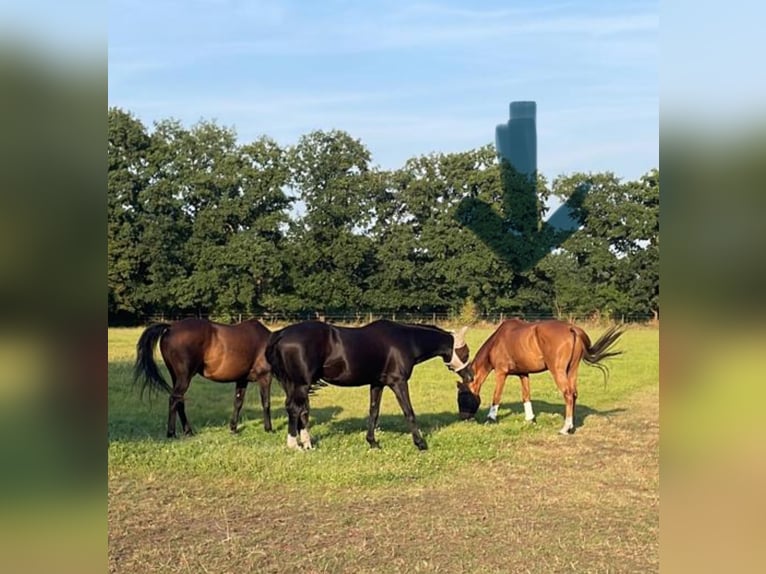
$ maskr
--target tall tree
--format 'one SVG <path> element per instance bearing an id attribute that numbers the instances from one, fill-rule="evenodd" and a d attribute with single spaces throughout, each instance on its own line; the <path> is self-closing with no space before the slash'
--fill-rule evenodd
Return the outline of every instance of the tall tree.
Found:
<path id="1" fill-rule="evenodd" d="M 477 217 L 482 214 L 460 211 L 464 198 L 478 199 L 485 205 L 497 205 L 502 196 L 499 166 L 492 145 L 468 152 L 425 156 L 409 160 L 403 168 L 393 173 L 386 193 L 380 196 L 377 210 L 379 215 L 374 235 L 378 244 L 379 268 L 375 278 L 373 295 L 380 306 L 386 309 L 402 308 L 414 311 L 456 311 L 470 298 L 484 311 L 494 310 L 506 299 L 514 273 L 482 238 L 463 225 L 468 217 Z M 504 231 L 498 226 L 498 235 Z"/>
<path id="2" fill-rule="evenodd" d="M 367 234 L 372 221 L 371 199 L 382 178 L 370 168 L 370 154 L 361 142 L 341 131 L 316 131 L 302 137 L 289 153 L 293 189 L 305 211 L 296 221 L 291 233 L 292 280 L 295 298 L 293 303 L 320 312 L 358 308 L 367 289 L 374 246 Z"/>
<path id="3" fill-rule="evenodd" d="M 580 314 L 600 312 L 610 315 L 647 314 L 656 310 L 658 290 L 657 262 L 659 233 L 658 218 L 658 173 L 655 169 L 639 182 L 621 182 L 613 173 L 587 174 L 580 173 L 558 178 L 554 183 L 554 192 L 564 200 L 583 187 L 589 192 L 579 201 L 574 202 L 575 214 L 581 226 L 548 261 L 546 266 L 553 278 L 557 308 Z"/>
<path id="4" fill-rule="evenodd" d="M 107 228 L 108 265 L 107 270 L 108 298 L 108 311 L 110 316 L 120 313 L 135 314 L 141 310 L 143 302 L 138 295 L 143 278 L 144 268 L 140 252 L 140 221 L 142 213 L 139 197 L 149 184 L 148 161 L 150 138 L 143 124 L 129 113 L 117 108 L 108 108 L 107 160 L 108 164 L 107 178 L 108 207 Z"/>

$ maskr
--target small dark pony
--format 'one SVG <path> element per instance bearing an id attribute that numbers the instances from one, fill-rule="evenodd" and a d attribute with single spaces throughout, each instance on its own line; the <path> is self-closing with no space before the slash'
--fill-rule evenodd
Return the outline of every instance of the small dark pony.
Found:
<path id="1" fill-rule="evenodd" d="M 464 339 L 466 327 L 454 334 L 433 326 L 403 324 L 380 319 L 361 328 L 340 327 L 321 322 L 311 321 L 294 324 L 272 334 L 266 350 L 266 356 L 274 375 L 285 389 L 288 420 L 287 447 L 299 449 L 298 434 L 304 450 L 312 448 L 309 432 L 309 394 L 318 387 L 328 384 L 350 387 L 370 385 L 370 400 L 368 429 L 366 439 L 371 448 L 380 448 L 374 433 L 378 418 L 382 391 L 387 386 L 393 391 L 409 425 L 414 444 L 421 450 L 425 450 L 427 445 L 417 425 L 408 390 L 408 381 L 415 365 L 437 356 L 464 381 L 472 380 L 472 372 L 467 363 L 469 351 Z"/>
<path id="2" fill-rule="evenodd" d="M 468 384 L 458 382 L 458 405 L 461 418 L 465 420 L 474 417 L 480 405 L 480 390 L 489 373 L 494 369 L 496 384 L 487 422 L 496 422 L 497 411 L 507 375 L 517 375 L 520 379 L 526 420 L 534 422 L 535 416 L 532 408 L 529 381 L 529 374 L 549 370 L 565 400 L 565 422 L 560 432 L 564 435 L 575 431 L 574 417 L 577 394 L 577 375 L 581 360 L 602 370 L 606 381 L 608 370 L 600 361 L 622 353 L 608 350 L 624 332 L 624 328 L 618 325 L 610 328 L 593 344 L 583 329 L 562 321 L 552 320 L 530 323 L 517 319 L 511 319 L 503 322 L 477 352 L 471 364 L 475 374 L 474 380 Z"/>
<path id="3" fill-rule="evenodd" d="M 164 391 L 170 394 L 167 437 L 176 437 L 176 412 L 186 435 L 194 434 L 185 414 L 184 396 L 194 375 L 198 374 L 212 381 L 236 383 L 233 412 L 230 422 L 230 431 L 235 432 L 249 381 L 258 381 L 264 418 L 264 430 L 272 431 L 270 408 L 271 370 L 263 354 L 271 331 L 255 319 L 232 325 L 220 324 L 203 319 L 189 318 L 171 324 L 165 323 L 153 324 L 145 329 L 137 343 L 137 356 L 134 368 L 134 382 L 142 381 L 142 396 L 146 389 Z M 161 375 L 153 357 L 155 346 L 159 340 L 160 350 L 173 382 L 172 388 Z"/>

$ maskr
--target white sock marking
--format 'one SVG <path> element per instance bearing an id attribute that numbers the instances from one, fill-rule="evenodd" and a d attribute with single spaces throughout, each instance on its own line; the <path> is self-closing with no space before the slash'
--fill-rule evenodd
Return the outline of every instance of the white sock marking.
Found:
<path id="1" fill-rule="evenodd" d="M 303 449 L 312 449 L 311 439 L 309 433 L 305 428 L 300 431 L 300 440 L 303 445 Z"/>
<path id="2" fill-rule="evenodd" d="M 525 418 L 525 420 L 530 421 L 534 419 L 535 417 L 531 401 L 526 401 L 522 404 L 524 404 Z"/>
<path id="3" fill-rule="evenodd" d="M 489 410 L 488 417 L 494 419 L 497 417 L 497 413 L 499 408 L 499 405 L 492 405 Z"/>
<path id="4" fill-rule="evenodd" d="M 296 449 L 299 448 L 297 437 L 288 434 L 287 437 L 287 447 L 292 449 Z"/>

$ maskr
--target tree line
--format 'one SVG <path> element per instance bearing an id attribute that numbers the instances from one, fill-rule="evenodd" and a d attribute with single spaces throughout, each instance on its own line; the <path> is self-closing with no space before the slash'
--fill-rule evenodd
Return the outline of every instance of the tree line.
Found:
<path id="1" fill-rule="evenodd" d="M 610 172 L 561 175 L 551 182 L 537 175 L 537 229 L 551 240 L 544 252 L 521 266 L 530 243 L 517 239 L 504 253 L 493 246 L 492 238 L 514 237 L 514 219 L 504 194 L 504 172 L 491 145 L 465 152 L 412 157 L 398 170 L 377 169 L 365 144 L 342 131 L 314 131 L 286 148 L 265 136 L 246 144 L 238 143 L 234 130 L 205 120 L 189 128 L 172 119 L 156 122 L 151 131 L 127 110 L 108 109 L 108 309 L 110 322 L 140 322 L 153 315 L 250 316 L 268 313 L 408 312 L 413 313 L 491 313 L 629 317 L 652 317 L 659 313 L 659 171 L 653 168 L 636 181 L 623 181 Z M 579 228 L 560 243 L 542 221 L 549 196 L 569 200 Z M 470 206 L 483 206 L 494 215 L 490 220 Z"/>

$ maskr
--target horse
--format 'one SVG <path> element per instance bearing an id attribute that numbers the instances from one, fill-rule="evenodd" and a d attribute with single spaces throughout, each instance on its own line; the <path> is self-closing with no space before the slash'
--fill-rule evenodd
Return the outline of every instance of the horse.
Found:
<path id="1" fill-rule="evenodd" d="M 151 325 L 144 330 L 137 343 L 137 357 L 134 367 L 133 382 L 142 381 L 141 395 L 147 389 L 166 392 L 170 395 L 167 429 L 167 438 L 176 437 L 176 412 L 180 418 L 185 435 L 194 434 L 185 413 L 184 396 L 195 373 L 214 382 L 235 382 L 234 406 L 229 428 L 233 433 L 237 432 L 240 413 L 249 381 L 257 381 L 260 387 L 260 394 L 266 433 L 272 430 L 270 407 L 271 368 L 263 355 L 271 331 L 260 322 L 254 319 L 231 325 L 220 324 L 203 319 L 190 318 L 173 323 L 158 323 Z M 172 388 L 159 372 L 153 356 L 158 340 L 161 353 L 173 382 Z"/>
<path id="2" fill-rule="evenodd" d="M 309 395 L 318 388 L 329 384 L 345 387 L 370 386 L 370 401 L 368 427 L 366 438 L 370 448 L 381 448 L 375 437 L 382 390 L 387 386 L 393 391 L 408 423 L 414 443 L 419 450 L 427 450 L 427 445 L 417 425 L 408 390 L 408 382 L 415 365 L 435 357 L 440 357 L 448 368 L 460 376 L 463 381 L 471 381 L 473 373 L 468 363 L 469 349 L 464 338 L 467 326 L 454 333 L 433 326 L 408 324 L 384 320 L 378 320 L 360 328 L 340 327 L 317 321 L 307 321 L 291 325 L 273 333 L 266 348 L 266 356 L 274 375 L 285 390 L 288 419 L 287 447 L 293 449 L 312 449 L 309 431 Z"/>
<path id="3" fill-rule="evenodd" d="M 577 395 L 577 375 L 581 360 L 600 369 L 606 382 L 609 370 L 600 361 L 619 354 L 623 351 L 608 351 L 624 331 L 624 327 L 617 325 L 610 328 L 593 344 L 584 330 L 572 324 L 556 320 L 550 320 L 531 323 L 518 319 L 510 319 L 503 322 L 478 350 L 471 364 L 475 374 L 474 380 L 457 382 L 459 418 L 466 420 L 474 417 L 480 405 L 480 390 L 489 373 L 494 369 L 496 382 L 492 402 L 486 423 L 497 423 L 497 412 L 506 378 L 510 375 L 517 375 L 520 380 L 526 421 L 534 422 L 535 418 L 530 396 L 529 374 L 550 371 L 565 400 L 565 422 L 559 433 L 570 434 L 575 430 L 574 418 Z"/>

